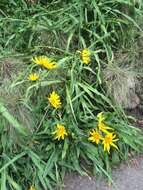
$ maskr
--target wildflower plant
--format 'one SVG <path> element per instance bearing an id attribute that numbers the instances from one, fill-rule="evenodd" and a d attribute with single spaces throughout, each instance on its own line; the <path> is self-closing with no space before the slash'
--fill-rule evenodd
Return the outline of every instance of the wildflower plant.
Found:
<path id="1" fill-rule="evenodd" d="M 95 175 L 104 175 L 112 182 L 111 166 L 118 163 L 122 160 L 125 160 L 130 153 L 142 151 L 143 145 L 143 137 L 141 131 L 130 124 L 127 117 L 122 109 L 116 106 L 113 100 L 107 97 L 102 78 L 102 70 L 104 66 L 112 61 L 115 49 L 126 47 L 130 47 L 130 42 L 127 38 L 133 39 L 134 35 L 130 31 L 140 30 L 136 21 L 139 16 L 140 6 L 138 7 L 130 1 L 88 1 L 71 1 L 59 3 L 59 1 L 41 1 L 33 3 L 22 1 L 22 5 L 14 0 L 7 3 L 3 1 L 1 6 L 5 8 L 6 13 L 2 12 L 1 22 L 0 27 L 1 31 L 1 47 L 0 49 L 2 56 L 9 55 L 10 50 L 16 51 L 14 55 L 23 58 L 24 69 L 20 71 L 14 78 L 9 80 L 8 94 L 18 92 L 20 96 L 13 106 L 21 111 L 21 106 L 27 110 L 26 114 L 31 116 L 30 130 L 26 125 L 21 122 L 21 117 L 16 118 L 16 113 L 13 114 L 8 106 L 11 98 L 6 98 L 2 86 L 0 102 L 0 132 L 1 142 L 0 146 L 1 156 L 0 164 L 1 180 L 1 189 L 28 189 L 32 190 L 39 189 L 47 189 L 52 190 L 57 186 L 58 188 L 62 186 L 64 175 L 68 170 L 77 172 L 82 175 L 88 175 L 91 171 Z M 134 12 L 135 16 L 130 15 L 130 9 Z M 125 5 L 127 8 L 126 12 L 124 9 Z M 15 11 L 19 5 L 19 10 Z M 24 15 L 28 14 L 28 18 Z"/>

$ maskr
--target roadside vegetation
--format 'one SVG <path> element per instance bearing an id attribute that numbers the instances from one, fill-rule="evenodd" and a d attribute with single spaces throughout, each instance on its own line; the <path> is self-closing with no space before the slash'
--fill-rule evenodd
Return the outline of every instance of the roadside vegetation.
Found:
<path id="1" fill-rule="evenodd" d="M 137 71 L 137 66 L 135 62 L 138 50 L 138 42 L 142 35 L 142 29 L 141 22 L 143 14 L 142 11 L 142 1 L 124 0 L 51 0 L 1 0 L 0 3 L 0 141 L 0 153 L 1 157 L 0 162 L 0 184 L 1 190 L 41 190 L 64 189 L 63 180 L 66 173 L 70 171 L 75 171 L 82 175 L 106 176 L 108 180 L 112 182 L 112 166 L 119 164 L 123 160 L 129 159 L 128 157 L 141 152 L 143 148 L 143 136 L 141 130 L 132 125 L 133 118 L 125 114 L 123 101 L 117 101 L 118 97 L 122 98 L 121 94 L 125 94 L 126 90 L 126 81 L 137 74 L 140 76 L 142 71 Z M 122 89 L 121 93 L 115 89 Z M 122 58 L 126 55 L 127 60 Z"/>

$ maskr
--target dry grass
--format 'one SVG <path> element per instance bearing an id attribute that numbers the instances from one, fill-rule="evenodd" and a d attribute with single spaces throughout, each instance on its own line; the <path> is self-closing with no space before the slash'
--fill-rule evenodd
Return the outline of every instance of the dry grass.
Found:
<path id="1" fill-rule="evenodd" d="M 119 56 L 115 59 L 114 63 L 109 63 L 106 67 L 103 72 L 104 78 L 103 76 L 106 86 L 107 90 L 107 94 L 113 99 L 116 104 L 121 106 L 124 108 L 129 109 L 133 109 L 139 105 L 140 103 L 140 99 L 137 94 L 136 89 L 136 88 L 138 84 L 138 78 L 139 74 L 135 68 L 135 64 L 133 63 L 137 62 L 137 60 L 136 55 L 131 55 L 131 53 L 129 52 L 125 54 L 121 53 L 117 55 Z"/>

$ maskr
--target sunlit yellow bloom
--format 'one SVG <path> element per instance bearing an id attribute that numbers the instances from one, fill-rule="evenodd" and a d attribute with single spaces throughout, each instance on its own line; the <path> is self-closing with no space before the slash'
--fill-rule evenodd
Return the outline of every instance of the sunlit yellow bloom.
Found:
<path id="1" fill-rule="evenodd" d="M 97 130 L 93 129 L 89 132 L 89 136 L 90 135 L 88 139 L 88 140 L 96 143 L 96 144 L 100 144 L 99 143 L 102 138 L 102 137 Z"/>
<path id="2" fill-rule="evenodd" d="M 111 146 L 117 149 L 118 149 L 117 145 L 113 142 L 115 142 L 119 140 L 120 139 L 115 139 L 116 135 L 114 134 L 113 136 L 113 133 L 108 133 L 105 137 L 104 139 L 103 137 L 103 142 L 102 143 L 104 146 L 104 151 L 108 151 L 106 152 L 110 153 L 110 150 Z"/>
<path id="3" fill-rule="evenodd" d="M 42 65 L 47 61 L 47 57 L 45 56 L 35 56 L 37 57 L 33 57 L 32 60 L 33 62 L 37 64 Z"/>
<path id="4" fill-rule="evenodd" d="M 105 118 L 104 119 L 103 112 L 102 112 L 97 115 L 98 121 L 98 129 L 103 132 L 107 134 L 108 133 L 110 133 L 106 130 L 114 130 L 112 128 L 108 126 L 103 122 Z"/>
<path id="5" fill-rule="evenodd" d="M 83 49 L 81 53 L 82 60 L 84 64 L 89 64 L 91 60 L 90 57 L 90 51 L 87 49 Z"/>
<path id="6" fill-rule="evenodd" d="M 50 62 L 47 61 L 44 65 L 43 63 L 43 67 L 45 67 L 45 68 L 50 70 L 58 68 L 57 67 L 57 66 L 56 62 L 52 62 L 48 61 Z"/>
<path id="7" fill-rule="evenodd" d="M 36 190 L 36 189 L 33 185 L 28 189 L 31 190 Z"/>
<path id="8" fill-rule="evenodd" d="M 107 134 L 108 133 L 110 133 L 106 130 L 113 130 L 113 128 L 109 127 L 105 124 L 102 122 L 98 122 L 98 129 L 103 132 Z"/>
<path id="9" fill-rule="evenodd" d="M 89 57 L 90 55 L 90 51 L 86 48 L 81 51 L 83 52 L 81 52 L 83 57 Z"/>
<path id="10" fill-rule="evenodd" d="M 82 60 L 84 64 L 89 64 L 91 60 L 90 61 L 90 57 L 82 57 Z"/>
<path id="11" fill-rule="evenodd" d="M 53 91 L 48 98 L 49 101 L 52 106 L 57 109 L 57 108 L 61 107 L 61 103 L 60 96 L 54 91 Z"/>
<path id="12" fill-rule="evenodd" d="M 41 65 L 47 69 L 51 70 L 52 69 L 56 69 L 57 67 L 57 66 L 56 62 L 51 61 L 48 57 L 44 56 L 38 56 L 33 58 L 32 57 L 32 61 L 37 64 Z"/>
<path id="13" fill-rule="evenodd" d="M 35 81 L 39 79 L 39 75 L 36 73 L 31 73 L 30 75 L 29 73 L 28 80 L 33 81 Z"/>
<path id="14" fill-rule="evenodd" d="M 55 135 L 55 139 L 61 140 L 60 139 L 64 140 L 66 135 L 67 137 L 68 135 L 68 134 L 64 126 L 60 124 L 57 124 L 56 129 L 53 133 Z"/>

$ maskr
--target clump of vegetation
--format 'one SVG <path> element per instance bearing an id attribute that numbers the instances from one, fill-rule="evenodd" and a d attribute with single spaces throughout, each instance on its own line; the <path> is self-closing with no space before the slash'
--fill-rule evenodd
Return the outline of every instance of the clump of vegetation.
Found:
<path id="1" fill-rule="evenodd" d="M 122 109 L 115 104 L 114 100 L 109 97 L 106 90 L 105 83 L 107 79 L 105 73 L 107 68 L 115 62 L 114 56 L 119 50 L 133 47 L 132 45 L 141 30 L 137 22 L 142 16 L 142 5 L 138 2 L 117 0 L 117 1 L 80 0 L 76 1 L 61 0 L 41 1 L 7 1 L 0 1 L 1 14 L 0 21 L 1 38 L 0 45 L 1 56 L 0 77 L 1 82 L 0 91 L 1 96 L 0 101 L 0 117 L 1 121 L 0 128 L 0 135 L 1 143 L 0 147 L 1 155 L 0 168 L 1 176 L 0 185 L 3 190 L 15 190 L 27 189 L 31 190 L 42 189 L 52 189 L 56 186 L 62 188 L 64 175 L 68 171 L 76 171 L 82 175 L 104 175 L 112 182 L 112 174 L 111 170 L 112 166 L 127 158 L 129 153 L 140 152 L 143 146 L 143 139 L 141 131 L 130 124 L 127 117 Z"/>

